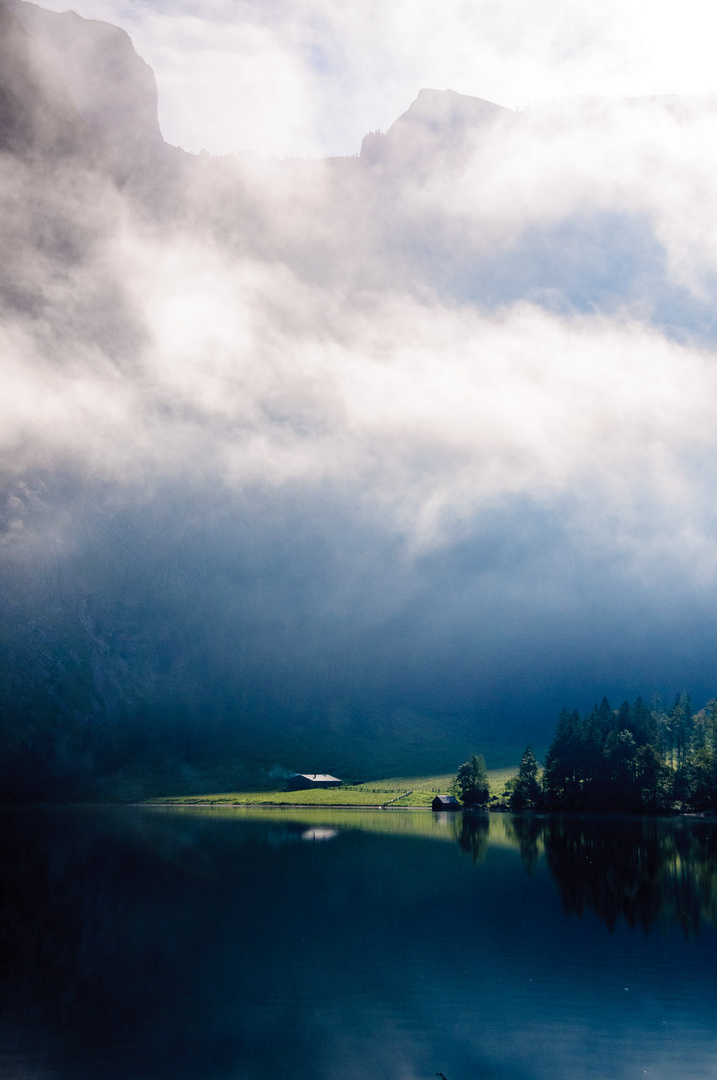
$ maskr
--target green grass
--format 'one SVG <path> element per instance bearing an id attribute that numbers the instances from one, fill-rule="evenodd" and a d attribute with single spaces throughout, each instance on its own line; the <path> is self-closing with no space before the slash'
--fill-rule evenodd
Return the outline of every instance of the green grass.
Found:
<path id="1" fill-rule="evenodd" d="M 433 776 L 388 778 L 330 789 L 311 789 L 287 792 L 283 790 L 222 792 L 213 794 L 168 797 L 151 800 L 156 803 L 194 805 L 210 804 L 215 805 L 320 806 L 366 806 L 429 807 L 436 794 L 450 793 L 454 774 L 442 774 Z M 506 780 L 517 772 L 517 768 L 488 770 L 491 794 L 501 796 Z"/>
<path id="2" fill-rule="evenodd" d="M 488 773 L 491 795 L 502 796 L 507 781 L 517 774 L 519 766 L 517 765 L 507 768 L 488 770 Z"/>
<path id="3" fill-rule="evenodd" d="M 342 787 L 337 789 L 312 789 L 290 792 L 278 790 L 271 791 L 233 792 L 165 798 L 151 801 L 165 803 L 202 804 L 211 803 L 219 805 L 225 804 L 242 805 L 354 805 L 358 806 L 371 805 L 380 806 L 400 792 L 389 793 L 367 792 L 350 787 Z"/>

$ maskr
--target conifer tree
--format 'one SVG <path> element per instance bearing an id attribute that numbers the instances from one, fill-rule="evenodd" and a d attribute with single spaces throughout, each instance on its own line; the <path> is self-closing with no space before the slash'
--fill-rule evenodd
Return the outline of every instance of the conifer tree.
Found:
<path id="1" fill-rule="evenodd" d="M 528 746 L 522 756 L 517 778 L 510 797 L 510 809 L 519 812 L 534 809 L 538 806 L 541 796 L 541 789 L 538 779 L 539 765 L 532 748 Z"/>

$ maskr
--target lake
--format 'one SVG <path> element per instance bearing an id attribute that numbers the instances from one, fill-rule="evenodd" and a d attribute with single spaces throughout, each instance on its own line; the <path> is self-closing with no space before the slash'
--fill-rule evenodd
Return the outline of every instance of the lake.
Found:
<path id="1" fill-rule="evenodd" d="M 3 810 L 0 815 L 2 833 L 0 1071 L 3 1080 L 281 1080 L 428 1080 L 441 1071 L 449 1080 L 688 1079 L 717 1077 L 717 824 L 699 820 L 473 817 L 425 812 L 123 807 Z"/>

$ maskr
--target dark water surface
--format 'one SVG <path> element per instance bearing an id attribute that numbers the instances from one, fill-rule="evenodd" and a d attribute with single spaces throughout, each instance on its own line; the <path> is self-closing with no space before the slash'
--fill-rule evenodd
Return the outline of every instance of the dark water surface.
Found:
<path id="1" fill-rule="evenodd" d="M 450 1080 L 510 1080 L 578 1078 L 717 1078 L 717 825 L 701 821 L 467 818 L 418 812 L 280 811 L 114 808 L 1 811 L 0 1076 L 5 1080 L 245 1080 L 431 1079 L 440 1070 Z"/>

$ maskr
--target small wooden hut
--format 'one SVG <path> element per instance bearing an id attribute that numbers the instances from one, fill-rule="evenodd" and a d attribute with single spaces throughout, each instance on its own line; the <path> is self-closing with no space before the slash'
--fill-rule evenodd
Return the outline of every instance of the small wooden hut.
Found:
<path id="1" fill-rule="evenodd" d="M 288 779 L 287 784 L 288 790 L 299 790 L 317 788 L 329 788 L 341 786 L 342 780 L 328 774 L 295 774 Z"/>
<path id="2" fill-rule="evenodd" d="M 452 795 L 438 795 L 433 799 L 432 808 L 435 811 L 456 811 L 462 808 L 458 800 Z"/>

